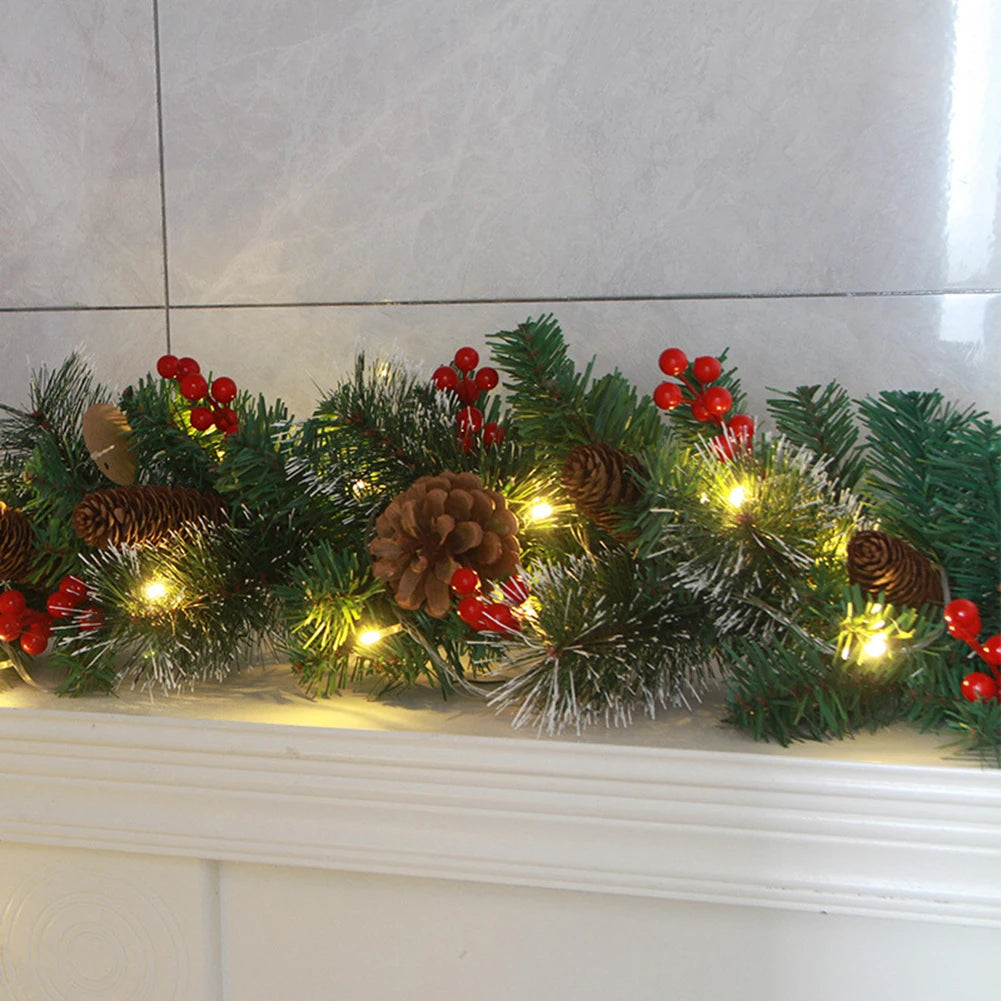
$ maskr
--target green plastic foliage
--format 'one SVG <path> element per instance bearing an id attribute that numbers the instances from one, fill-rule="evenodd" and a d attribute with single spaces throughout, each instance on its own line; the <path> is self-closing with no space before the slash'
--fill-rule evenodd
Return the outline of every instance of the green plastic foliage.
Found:
<path id="1" fill-rule="evenodd" d="M 988 632 L 1001 630 L 1001 487 L 1001 429 L 974 409 L 960 410 L 942 400 L 940 393 L 886 392 L 861 404 L 862 416 L 868 429 L 865 491 L 875 516 L 886 531 L 897 534 L 940 564 L 948 575 L 952 596 L 969 598 L 978 604 Z"/>
<path id="2" fill-rule="evenodd" d="M 806 448 L 825 461 L 828 475 L 847 490 L 856 490 L 864 468 L 863 452 L 858 444 L 859 423 L 853 402 L 843 388 L 833 381 L 822 387 L 818 385 L 800 386 L 791 391 L 770 390 L 781 394 L 766 401 L 777 430 L 791 441 Z"/>

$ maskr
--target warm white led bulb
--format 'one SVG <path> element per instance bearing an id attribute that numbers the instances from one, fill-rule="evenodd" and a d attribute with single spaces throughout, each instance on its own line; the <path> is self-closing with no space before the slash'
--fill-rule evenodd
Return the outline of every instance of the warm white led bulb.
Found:
<path id="1" fill-rule="evenodd" d="M 887 638 L 885 633 L 876 633 L 870 637 L 863 647 L 863 653 L 868 657 L 874 659 L 881 657 L 887 652 Z"/>
<path id="2" fill-rule="evenodd" d="M 536 521 L 544 520 L 550 517 L 553 513 L 553 509 L 551 505 L 544 501 L 536 500 L 530 510 L 531 518 Z"/>
<path id="3" fill-rule="evenodd" d="M 143 593 L 147 600 L 156 602 L 162 600 L 167 594 L 167 587 L 162 581 L 150 581 L 144 588 Z"/>
<path id="4" fill-rule="evenodd" d="M 728 498 L 728 503 L 735 508 L 739 508 L 744 502 L 746 498 L 746 488 L 742 485 L 738 485 L 730 491 Z"/>
<path id="5" fill-rule="evenodd" d="M 358 642 L 363 645 L 370 646 L 379 642 L 382 638 L 382 633 L 377 629 L 372 629 L 361 632 L 358 636 Z"/>

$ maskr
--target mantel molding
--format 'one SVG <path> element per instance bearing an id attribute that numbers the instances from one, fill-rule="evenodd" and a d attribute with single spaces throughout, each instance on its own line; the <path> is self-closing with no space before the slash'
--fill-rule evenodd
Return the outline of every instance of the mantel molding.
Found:
<path id="1" fill-rule="evenodd" d="M 756 906 L 1001 926 L 1001 772 L 976 769 L 810 760 L 795 756 L 578 744 L 425 733 L 401 733 L 196 719 L 144 718 L 54 709 L 0 709 L 0 838 L 14 842 L 510 884 Z"/>

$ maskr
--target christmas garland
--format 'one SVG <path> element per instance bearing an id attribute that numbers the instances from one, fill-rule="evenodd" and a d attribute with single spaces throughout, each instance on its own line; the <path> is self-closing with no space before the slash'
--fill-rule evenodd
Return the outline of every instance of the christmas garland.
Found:
<path id="1" fill-rule="evenodd" d="M 1001 761 L 1001 430 L 980 412 L 958 409 L 935 392 L 887 392 L 856 402 L 837 383 L 776 392 L 760 429 L 743 413 L 740 381 L 725 359 L 668 348 L 658 358 L 664 380 L 638 391 L 619 371 L 601 377 L 573 365 L 557 321 L 547 315 L 488 336 L 492 365 L 469 346 L 429 374 L 415 374 L 398 360 L 371 365 L 364 356 L 303 422 L 293 421 L 283 404 L 239 391 L 232 379 L 203 374 L 195 359 L 163 356 L 152 373 L 113 400 L 77 356 L 33 379 L 27 407 L 0 406 L 0 644 L 27 677 L 38 655 L 65 671 L 64 694 L 113 689 L 125 682 L 166 689 L 227 674 L 263 653 L 290 662 L 306 692 L 322 695 L 364 680 L 380 691 L 430 678 L 446 695 L 457 686 L 483 693 L 497 709 L 546 734 L 599 722 L 619 724 L 724 685 L 727 722 L 765 740 L 826 739 L 903 720 L 923 729 L 948 730 L 962 747 Z"/>

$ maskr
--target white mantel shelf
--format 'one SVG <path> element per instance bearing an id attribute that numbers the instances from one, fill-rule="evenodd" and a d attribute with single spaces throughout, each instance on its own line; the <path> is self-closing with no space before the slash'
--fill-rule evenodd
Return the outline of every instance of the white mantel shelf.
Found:
<path id="1" fill-rule="evenodd" d="M 125 695 L 65 700 L 33 691 L 12 678 L 0 683 L 0 838 L 3 842 L 328 870 L 424 877 L 808 911 L 1001 927 L 1001 772 L 943 753 L 944 738 L 899 727 L 847 741 L 780 748 L 756 743 L 718 724 L 718 706 L 670 712 L 627 729 L 545 739 L 511 727 L 469 696 L 442 703 L 438 694 L 422 690 L 379 703 L 353 692 L 317 703 L 304 698 L 280 665 L 176 696 Z"/>

